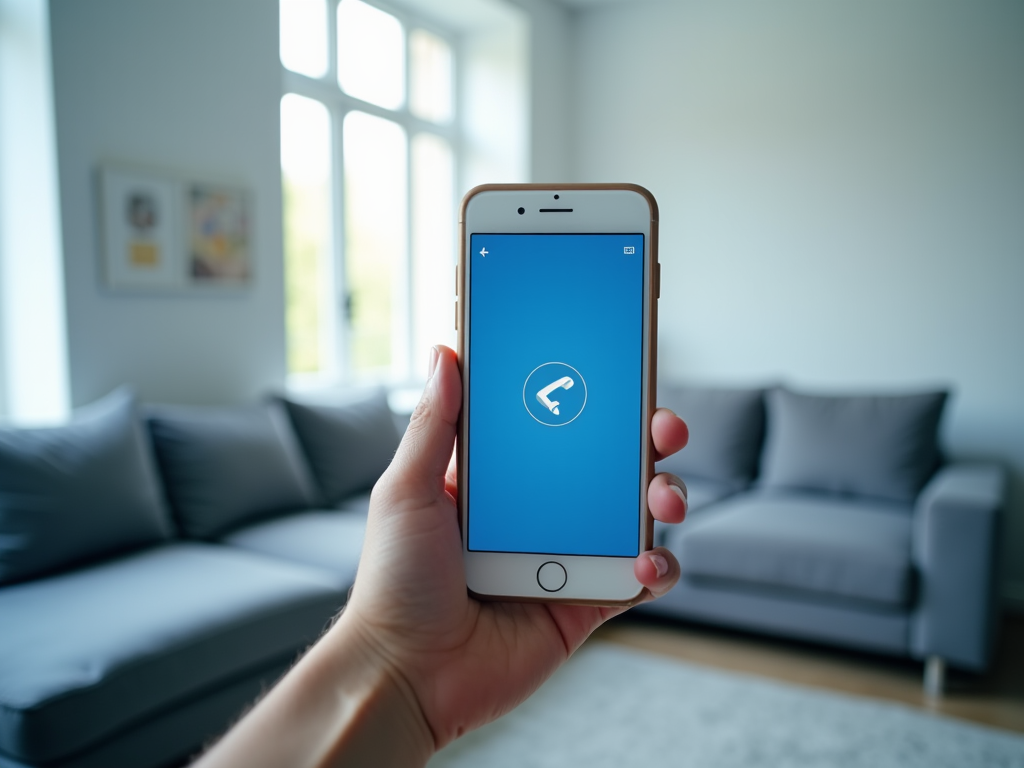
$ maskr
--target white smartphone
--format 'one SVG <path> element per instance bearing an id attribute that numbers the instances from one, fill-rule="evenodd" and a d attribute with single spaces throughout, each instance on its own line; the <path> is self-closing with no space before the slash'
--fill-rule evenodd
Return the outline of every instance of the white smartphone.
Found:
<path id="1" fill-rule="evenodd" d="M 651 546 L 653 526 L 646 493 L 654 469 L 649 423 L 654 406 L 659 265 L 657 259 L 658 212 L 654 197 L 642 187 L 627 184 L 545 185 L 485 185 L 469 191 L 461 205 L 456 317 L 463 382 L 463 403 L 458 445 L 459 500 L 467 585 L 480 598 L 556 601 L 610 605 L 627 605 L 641 598 L 642 588 L 632 572 L 636 557 Z"/>

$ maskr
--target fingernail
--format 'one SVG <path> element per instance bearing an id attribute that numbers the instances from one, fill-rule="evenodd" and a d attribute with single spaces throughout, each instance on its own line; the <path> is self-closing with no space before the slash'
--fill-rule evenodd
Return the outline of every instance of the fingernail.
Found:
<path id="1" fill-rule="evenodd" d="M 428 380 L 433 377 L 439 357 L 439 351 L 436 346 L 431 348 L 428 366 Z"/>
<path id="2" fill-rule="evenodd" d="M 655 567 L 656 571 L 658 577 L 664 576 L 668 571 L 669 567 L 667 559 L 661 555 L 655 554 L 650 556 L 650 560 Z"/>
<path id="3" fill-rule="evenodd" d="M 682 488 L 674 484 L 669 483 L 669 488 L 682 500 L 684 504 L 688 503 L 687 495 L 685 489 Z"/>

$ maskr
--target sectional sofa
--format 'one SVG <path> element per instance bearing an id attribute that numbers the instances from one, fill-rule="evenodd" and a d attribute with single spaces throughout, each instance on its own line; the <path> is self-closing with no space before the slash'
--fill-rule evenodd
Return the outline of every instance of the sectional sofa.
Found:
<path id="1" fill-rule="evenodd" d="M 379 390 L 332 406 L 277 398 L 249 407 L 139 406 L 130 390 L 121 390 L 76 413 L 67 425 L 44 429 L 0 429 L 0 768 L 75 768 L 178 765 L 224 728 L 316 639 L 343 605 L 355 576 L 372 485 L 390 462 L 402 428 Z M 688 420 L 691 446 L 658 466 L 681 476 L 689 486 L 690 514 L 684 526 L 657 528 L 657 541 L 674 550 L 682 565 L 682 580 L 668 595 L 638 610 L 929 661 L 933 689 L 939 688 L 943 663 L 980 671 L 988 665 L 993 634 L 996 551 L 1005 480 L 998 466 L 947 462 L 938 450 L 938 428 L 946 396 L 943 392 L 896 396 L 815 397 L 781 388 L 734 390 L 666 386 L 658 399 Z"/>
<path id="2" fill-rule="evenodd" d="M 318 406 L 274 398 L 256 406 L 231 408 L 139 407 L 131 392 L 123 389 L 76 413 L 69 424 L 52 429 L 0 429 L 0 766 L 137 767 L 179 763 L 238 716 L 243 707 L 277 679 L 320 634 L 343 605 L 356 574 L 371 486 L 390 462 L 400 434 L 382 391 L 341 406 Z"/>
<path id="3" fill-rule="evenodd" d="M 658 529 L 658 540 L 677 554 L 683 578 L 667 596 L 640 609 L 653 613 L 926 661 L 925 687 L 931 696 L 940 693 L 946 664 L 976 672 L 987 669 L 992 649 L 997 608 L 998 539 L 1006 485 L 1003 469 L 993 464 L 949 462 L 939 450 L 938 429 L 947 394 L 941 391 L 900 395 L 812 396 L 782 388 L 735 390 L 664 386 L 659 392 L 659 405 L 672 408 L 690 423 L 691 446 L 658 466 L 679 475 L 688 483 L 690 511 L 685 525 Z"/>

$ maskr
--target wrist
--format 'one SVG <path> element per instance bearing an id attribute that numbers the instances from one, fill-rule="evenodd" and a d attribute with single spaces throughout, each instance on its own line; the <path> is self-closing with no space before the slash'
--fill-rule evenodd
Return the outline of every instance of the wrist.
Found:
<path id="1" fill-rule="evenodd" d="M 424 766 L 434 751 L 434 738 L 410 685 L 351 618 L 343 617 L 233 730 L 197 763 L 197 767 L 214 768 L 243 765 L 257 768 L 287 765 L 296 768 L 325 768 L 329 766 L 382 766 L 408 768 Z"/>
<path id="2" fill-rule="evenodd" d="M 399 665 L 387 655 L 354 612 L 345 612 L 311 652 L 314 674 L 330 681 L 344 711 L 336 739 L 326 764 L 401 766 L 423 766 L 435 751 L 435 739 L 415 691 Z"/>

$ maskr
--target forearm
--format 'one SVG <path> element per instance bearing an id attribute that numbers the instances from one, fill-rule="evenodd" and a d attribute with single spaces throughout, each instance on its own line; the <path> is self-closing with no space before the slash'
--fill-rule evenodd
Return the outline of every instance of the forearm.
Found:
<path id="1" fill-rule="evenodd" d="M 344 616 L 249 714 L 220 742 L 197 763 L 197 768 L 218 768 L 226 766 L 288 766 L 292 768 L 325 768 L 329 766 L 423 766 L 433 752 L 434 739 L 411 692 L 400 677 L 394 674 L 349 621 Z"/>

